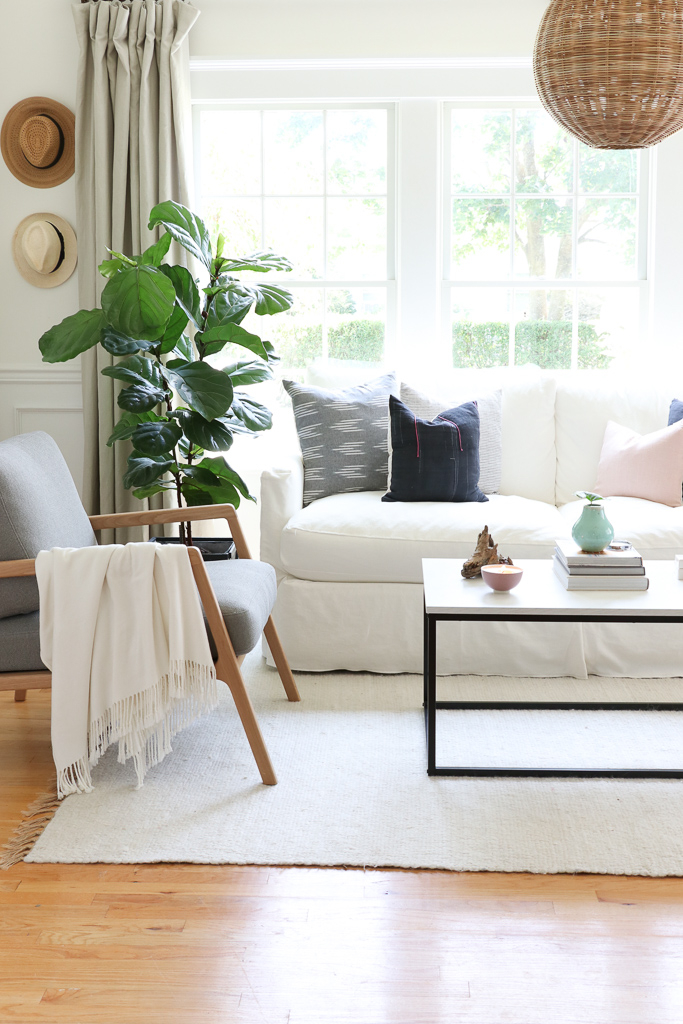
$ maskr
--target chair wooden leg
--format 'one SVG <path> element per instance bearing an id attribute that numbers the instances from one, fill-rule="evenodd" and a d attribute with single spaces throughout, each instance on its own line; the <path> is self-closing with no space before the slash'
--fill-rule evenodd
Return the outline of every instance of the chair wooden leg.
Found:
<path id="1" fill-rule="evenodd" d="M 15 690 L 14 697 L 15 702 L 22 702 L 26 700 L 27 690 Z"/>
<path id="2" fill-rule="evenodd" d="M 287 696 L 288 700 L 294 702 L 301 700 L 299 692 L 271 616 L 265 625 L 264 633 Z"/>
<path id="3" fill-rule="evenodd" d="M 276 785 L 277 779 L 267 749 L 256 718 L 222 614 L 208 577 L 202 558 L 197 549 L 190 547 L 188 551 L 195 580 L 217 651 L 216 673 L 229 687 L 263 782 L 267 785 Z"/>
<path id="4" fill-rule="evenodd" d="M 263 782 L 266 785 L 277 785 L 277 778 L 250 699 L 243 680 L 234 652 L 232 658 L 226 657 L 219 657 L 216 666 L 217 677 L 227 684 L 230 690 Z"/>

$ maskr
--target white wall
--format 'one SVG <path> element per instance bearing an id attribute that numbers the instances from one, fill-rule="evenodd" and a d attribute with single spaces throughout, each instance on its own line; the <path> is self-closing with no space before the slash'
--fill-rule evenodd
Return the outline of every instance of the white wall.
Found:
<path id="1" fill-rule="evenodd" d="M 19 182 L 0 159 L 0 439 L 26 430 L 45 429 L 57 439 L 78 481 L 82 471 L 82 430 L 80 376 L 77 363 L 52 368 L 42 363 L 37 343 L 43 331 L 78 309 L 76 275 L 57 289 L 41 289 L 32 286 L 21 277 L 12 260 L 11 243 L 15 228 L 24 217 L 35 212 L 58 213 L 75 226 L 75 196 L 73 179 L 51 189 L 35 189 Z M 25 0 L 3 4 L 3 32 L 0 41 L 0 120 L 17 101 L 35 95 L 46 95 L 74 109 L 77 48 L 69 2 L 61 0 Z"/>
<path id="2" fill-rule="evenodd" d="M 478 3 L 467 0 L 193 0 L 203 12 L 193 31 L 192 56 L 216 56 L 238 58 L 263 57 L 412 57 L 530 56 L 536 31 L 548 0 L 488 0 Z"/>

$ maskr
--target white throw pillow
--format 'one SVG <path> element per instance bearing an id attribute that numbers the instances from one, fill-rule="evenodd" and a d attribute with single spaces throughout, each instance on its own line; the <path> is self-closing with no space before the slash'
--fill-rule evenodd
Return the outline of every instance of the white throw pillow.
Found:
<path id="1" fill-rule="evenodd" d="M 480 436 L 479 451 L 480 467 L 479 488 L 486 494 L 496 494 L 500 491 L 502 467 L 502 391 L 498 390 L 487 392 L 475 397 L 461 395 L 451 399 L 433 398 L 406 384 L 401 382 L 401 399 L 417 417 L 429 420 L 433 419 L 446 409 L 455 407 L 465 401 L 476 400 L 480 418 Z"/>

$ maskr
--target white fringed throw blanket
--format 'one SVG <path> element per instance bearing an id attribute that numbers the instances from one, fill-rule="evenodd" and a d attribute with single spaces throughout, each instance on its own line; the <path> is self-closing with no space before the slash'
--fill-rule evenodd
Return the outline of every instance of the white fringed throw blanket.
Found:
<path id="1" fill-rule="evenodd" d="M 171 739 L 180 729 L 217 704 L 216 675 L 188 553 L 184 546 L 142 543 L 40 551 L 35 563 L 40 596 L 40 628 L 41 658 L 52 672 L 52 744 L 60 796 L 92 790 L 90 770 L 111 743 L 118 739 L 120 763 L 132 756 L 140 786 L 148 769 L 161 761 L 171 749 Z"/>

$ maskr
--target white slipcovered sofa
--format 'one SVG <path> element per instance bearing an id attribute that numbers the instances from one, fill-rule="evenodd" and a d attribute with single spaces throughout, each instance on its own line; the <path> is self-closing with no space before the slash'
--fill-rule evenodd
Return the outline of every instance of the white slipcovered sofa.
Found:
<path id="1" fill-rule="evenodd" d="M 674 384 L 647 385 L 634 376 L 625 384 L 605 371 L 554 375 L 528 370 L 455 372 L 451 385 L 440 383 L 439 390 L 462 401 L 495 387 L 502 387 L 502 477 L 500 493 L 490 495 L 488 503 L 381 503 L 382 491 L 331 495 L 302 508 L 303 464 L 297 451 L 261 476 L 261 558 L 275 567 L 278 577 L 278 595 L 273 616 L 292 667 L 303 671 L 360 670 L 387 673 L 422 671 L 422 606 L 421 561 L 422 557 L 468 557 L 473 551 L 478 532 L 487 523 L 501 552 L 516 558 L 551 558 L 557 537 L 568 537 L 582 506 L 574 491 L 594 488 L 605 426 L 610 419 L 644 434 L 666 426 L 670 401 L 677 396 Z M 683 627 L 675 625 L 597 625 L 530 623 L 442 623 L 440 627 L 438 672 L 451 673 L 584 677 L 590 675 L 644 677 L 683 675 Z M 605 504 L 617 538 L 630 540 L 646 559 L 671 559 L 683 550 L 683 506 L 674 508 L 635 498 L 610 497 Z M 334 381 L 316 381 L 324 386 L 334 386 Z"/>

